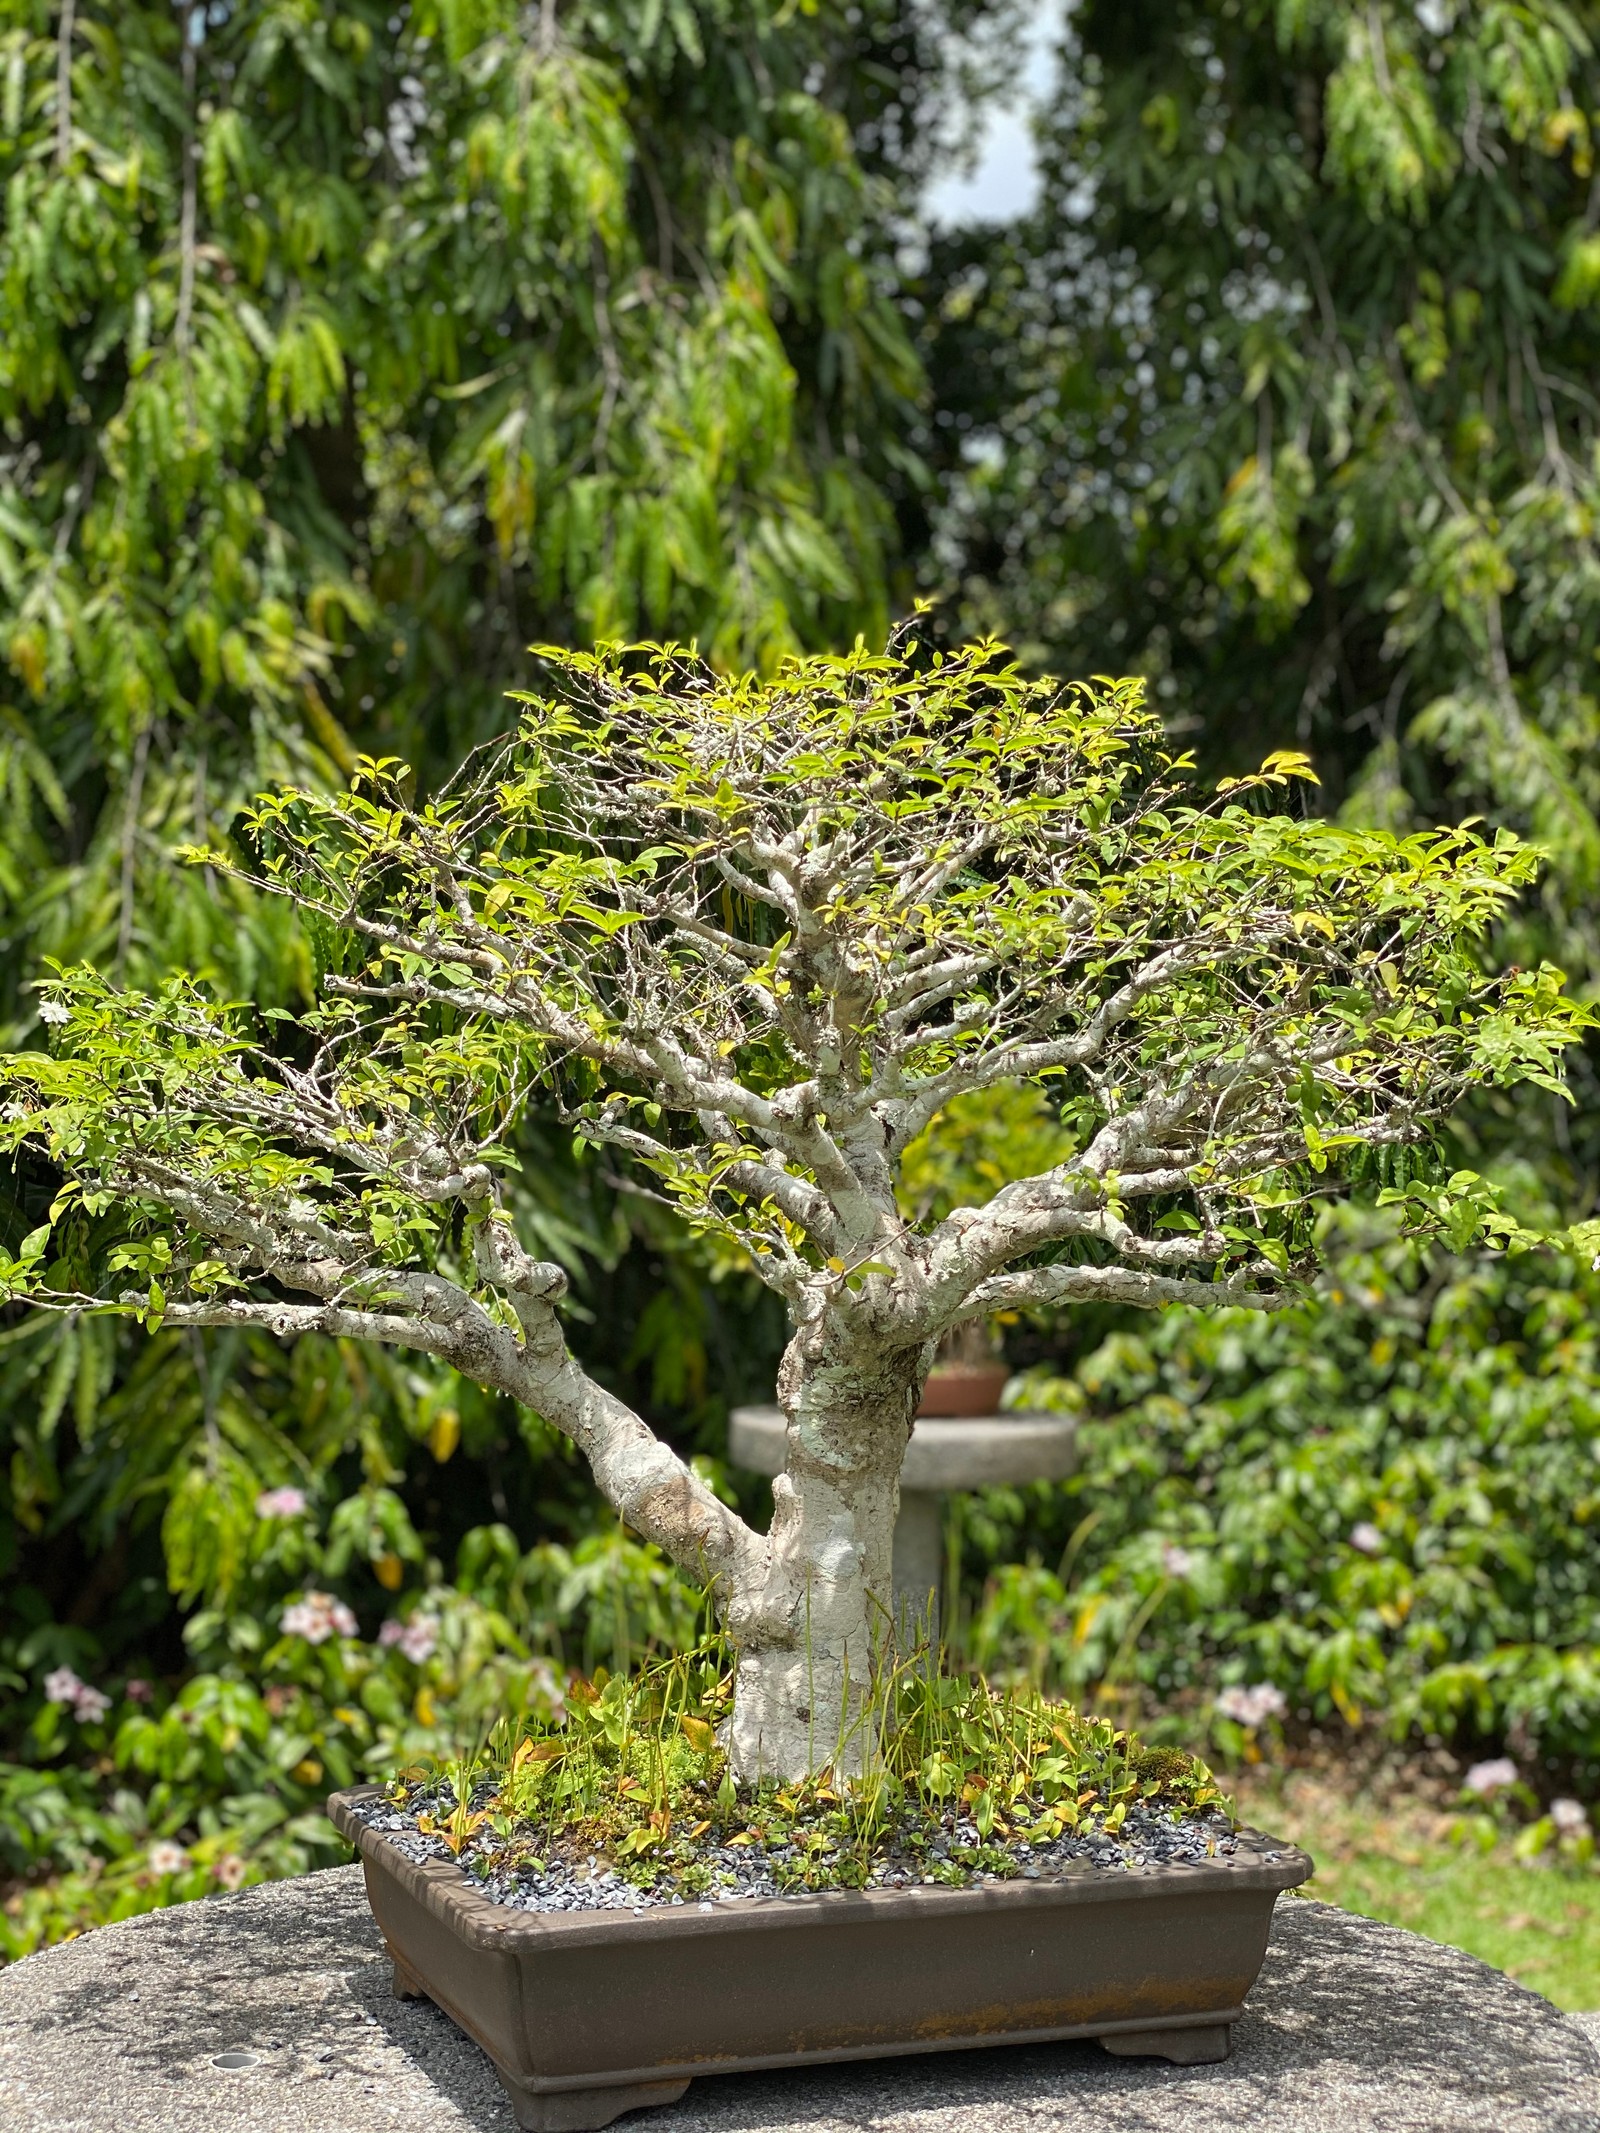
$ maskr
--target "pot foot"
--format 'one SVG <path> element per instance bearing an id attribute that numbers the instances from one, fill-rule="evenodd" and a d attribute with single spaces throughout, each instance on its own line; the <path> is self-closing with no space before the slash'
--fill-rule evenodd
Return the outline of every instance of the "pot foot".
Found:
<path id="1" fill-rule="evenodd" d="M 532 2133 L 594 2133 L 628 2111 L 669 2104 L 679 2099 L 690 2085 L 687 2079 L 549 2091 L 536 2090 L 497 2067 L 501 2082 L 512 2103 L 518 2126 Z"/>
<path id="2" fill-rule="evenodd" d="M 1098 2039 L 1106 2050 L 1117 2056 L 1149 2056 L 1162 2057 L 1179 2066 L 1217 2063 L 1227 2059 L 1231 2049 L 1230 2027 L 1226 2024 L 1209 2026 L 1129 2031 L 1103 2035 Z"/>
<path id="3" fill-rule="evenodd" d="M 415 1977 L 391 1952 L 392 1980 L 392 1996 L 401 2001 L 412 2001 L 426 1999 L 427 1995 L 422 1985 Z"/>

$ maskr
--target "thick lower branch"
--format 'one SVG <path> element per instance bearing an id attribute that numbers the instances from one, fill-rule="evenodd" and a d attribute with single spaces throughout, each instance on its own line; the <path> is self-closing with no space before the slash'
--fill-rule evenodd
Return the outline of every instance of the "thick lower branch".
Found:
<path id="1" fill-rule="evenodd" d="M 589 1378 L 569 1352 L 554 1308 L 567 1287 L 565 1272 L 524 1252 L 507 1222 L 492 1218 L 479 1229 L 474 1248 L 480 1272 L 506 1292 L 524 1335 L 517 1349 L 518 1384 L 503 1387 L 573 1441 L 588 1461 L 600 1491 L 632 1528 L 661 1547 L 686 1575 L 720 1586 L 723 1602 L 765 1576 L 767 1546 L 632 1410 Z"/>
<path id="2" fill-rule="evenodd" d="M 562 1269 L 524 1253 L 506 1223 L 485 1223 L 477 1245 L 480 1269 L 505 1292 L 517 1314 L 522 1336 L 497 1320 L 472 1293 L 438 1277 L 408 1276 L 377 1268 L 347 1277 L 347 1286 L 380 1294 L 425 1287 L 426 1307 L 412 1312 L 367 1309 L 339 1300 L 311 1302 L 233 1297 L 171 1304 L 162 1315 L 168 1324 L 256 1326 L 286 1339 L 310 1333 L 380 1342 L 431 1353 L 477 1383 L 506 1394 L 568 1436 L 586 1457 L 601 1493 L 632 1529 L 658 1546 L 692 1579 L 718 1588 L 721 1605 L 759 1586 L 766 1576 L 767 1546 L 631 1409 L 588 1377 L 567 1348 L 555 1307 L 567 1285 Z M 123 1309 L 141 1309 L 145 1300 L 136 1293 L 122 1298 Z"/>
<path id="3" fill-rule="evenodd" d="M 951 1323 L 962 1323 L 997 1311 L 1094 1301 L 1123 1303 L 1148 1309 L 1176 1303 L 1215 1307 L 1278 1310 L 1297 1300 L 1291 1288 L 1262 1288 L 1251 1284 L 1279 1279 L 1275 1269 L 1261 1262 L 1236 1275 L 1216 1281 L 1174 1277 L 1136 1268 L 1112 1266 L 1055 1266 L 999 1275 L 977 1286 Z"/>

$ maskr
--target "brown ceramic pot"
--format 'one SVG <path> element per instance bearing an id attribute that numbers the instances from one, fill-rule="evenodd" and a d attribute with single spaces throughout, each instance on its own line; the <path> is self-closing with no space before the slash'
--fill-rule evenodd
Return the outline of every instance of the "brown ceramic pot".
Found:
<path id="1" fill-rule="evenodd" d="M 350 1810 L 370 1788 L 332 1795 L 327 1812 L 362 1857 L 369 1900 L 393 1960 L 396 1993 L 433 1998 L 493 2059 L 523 2127 L 563 2133 L 603 2127 L 625 2110 L 676 2100 L 692 2078 L 721 2072 L 1066 2038 L 1097 2038 L 1112 2052 L 1199 2063 L 1227 2057 L 1230 2027 L 1261 1967 L 1276 1895 L 1312 1873 L 1305 1853 L 1248 1831 L 1231 1858 L 1124 1871 L 1087 1866 L 1059 1877 L 959 1889 L 920 1887 L 622 1911 L 528 1913 L 492 1903 L 450 1861 L 412 1862 Z"/>
<path id="2" fill-rule="evenodd" d="M 1004 1363 L 958 1363 L 937 1364 L 929 1373 L 917 1412 L 919 1416 L 980 1418 L 996 1414 L 1011 1372 Z"/>

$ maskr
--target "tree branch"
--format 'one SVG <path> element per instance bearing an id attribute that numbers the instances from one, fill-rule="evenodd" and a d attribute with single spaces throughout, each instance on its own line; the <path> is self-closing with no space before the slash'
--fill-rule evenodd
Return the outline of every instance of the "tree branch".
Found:
<path id="1" fill-rule="evenodd" d="M 1128 1267 L 1052 1266 L 996 1276 L 975 1288 L 952 1323 L 960 1324 L 1000 1311 L 1092 1302 L 1114 1302 L 1150 1309 L 1172 1304 L 1276 1310 L 1296 1301 L 1294 1292 L 1250 1285 L 1281 1279 L 1270 1265 L 1260 1262 L 1216 1282 L 1181 1278 Z"/>

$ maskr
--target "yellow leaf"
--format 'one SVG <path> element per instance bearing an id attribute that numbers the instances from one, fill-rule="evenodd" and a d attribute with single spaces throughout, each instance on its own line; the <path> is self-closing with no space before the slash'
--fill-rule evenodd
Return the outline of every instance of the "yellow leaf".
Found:
<path id="1" fill-rule="evenodd" d="M 1262 774 L 1275 778 L 1297 777 L 1314 784 L 1321 784 L 1310 758 L 1301 751 L 1278 750 L 1270 753 L 1263 762 Z"/>
<path id="2" fill-rule="evenodd" d="M 1341 1684 L 1334 1682 L 1329 1685 L 1330 1696 L 1347 1724 L 1354 1730 L 1362 1724 L 1363 1714 L 1359 1706 L 1355 1704 Z"/>
<path id="3" fill-rule="evenodd" d="M 714 1729 L 707 1721 L 685 1714 L 680 1721 L 682 1732 L 696 1753 L 703 1755 L 710 1751 L 715 1741 Z"/>
<path id="4" fill-rule="evenodd" d="M 437 1414 L 428 1433 L 427 1441 L 430 1450 L 437 1463 L 444 1464 L 450 1459 L 460 1440 L 461 1429 L 459 1413 L 453 1408 L 443 1408 Z"/>
<path id="5" fill-rule="evenodd" d="M 380 1584 L 388 1591 L 397 1591 L 403 1582 L 404 1570 L 400 1557 L 390 1552 L 378 1557 L 373 1565 L 374 1573 Z"/>
<path id="6" fill-rule="evenodd" d="M 526 1739 L 518 1747 L 513 1758 L 513 1770 L 520 1769 L 531 1763 L 549 1763 L 560 1759 L 566 1752 L 565 1743 L 557 1739 L 536 1740 Z"/>
<path id="7" fill-rule="evenodd" d="M 317 1784 L 323 1776 L 323 1766 L 316 1757 L 306 1757 L 292 1768 L 291 1774 L 296 1781 L 309 1786 Z"/>

